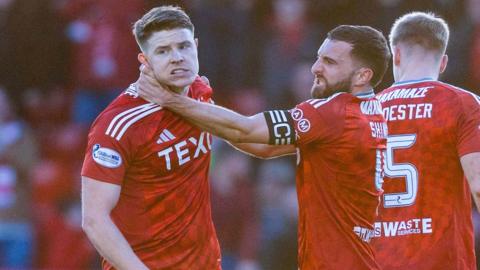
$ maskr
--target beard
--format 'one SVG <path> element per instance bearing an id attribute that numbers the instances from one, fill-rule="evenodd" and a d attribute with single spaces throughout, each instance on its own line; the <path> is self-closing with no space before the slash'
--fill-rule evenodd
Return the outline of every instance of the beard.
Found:
<path id="1" fill-rule="evenodd" d="M 327 98 L 336 93 L 341 92 L 350 92 L 351 90 L 352 80 L 353 74 L 351 74 L 344 79 L 332 85 L 329 84 L 327 80 L 323 77 L 321 78 L 324 82 L 323 86 L 314 83 L 311 89 L 311 94 L 312 98 L 318 99 Z"/>

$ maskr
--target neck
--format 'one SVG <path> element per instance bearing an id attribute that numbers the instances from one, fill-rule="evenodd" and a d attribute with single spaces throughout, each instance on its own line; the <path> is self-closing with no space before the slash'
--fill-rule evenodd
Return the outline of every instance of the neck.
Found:
<path id="1" fill-rule="evenodd" d="M 183 96 L 187 96 L 188 94 L 188 92 L 190 85 L 183 88 L 171 87 L 170 86 L 170 90 L 178 94 Z"/>
<path id="2" fill-rule="evenodd" d="M 365 86 L 358 87 L 354 86 L 352 89 L 351 94 L 356 95 L 360 95 L 372 91 L 373 87 L 369 85 L 365 85 Z"/>
<path id="3" fill-rule="evenodd" d="M 422 53 L 424 54 L 415 54 L 408 57 L 402 58 L 400 65 L 393 68 L 397 69 L 394 75 L 395 82 L 407 81 L 412 80 L 417 80 L 425 78 L 431 78 L 429 79 L 437 80 L 439 76 L 440 65 L 440 61 L 434 55 L 430 54 Z"/>

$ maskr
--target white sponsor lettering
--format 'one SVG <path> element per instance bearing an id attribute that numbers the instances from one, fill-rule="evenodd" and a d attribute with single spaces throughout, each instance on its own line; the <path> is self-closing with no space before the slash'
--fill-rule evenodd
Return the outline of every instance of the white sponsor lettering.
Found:
<path id="1" fill-rule="evenodd" d="M 374 236 L 374 230 L 366 228 L 359 226 L 355 226 L 353 229 L 354 233 L 363 241 L 368 243 Z"/>
<path id="2" fill-rule="evenodd" d="M 174 145 L 178 159 L 179 163 L 179 165 L 182 165 L 190 161 L 189 151 L 187 147 L 187 149 L 181 149 L 184 148 L 187 144 L 187 142 L 186 141 L 182 141 Z"/>
<path id="3" fill-rule="evenodd" d="M 157 153 L 160 158 L 164 158 L 166 166 L 166 168 L 168 171 L 172 170 L 172 152 L 175 152 L 178 162 L 177 166 L 181 166 L 199 157 L 201 153 L 207 154 L 210 149 L 211 151 L 211 142 L 210 133 L 202 132 L 198 139 L 193 137 L 181 141 L 177 143 L 171 147 L 169 147 Z M 196 146 L 193 156 L 189 147 L 189 144 Z"/>
<path id="4" fill-rule="evenodd" d="M 400 221 L 390 221 L 376 222 L 374 225 L 374 237 L 395 237 L 408 235 L 413 234 L 430 234 L 433 232 L 432 225 L 432 218 L 415 218 L 410 220 Z"/>
<path id="5" fill-rule="evenodd" d="M 119 153 L 112 149 L 104 147 L 101 147 L 100 144 L 95 144 L 93 147 L 92 154 L 93 160 L 97 163 L 105 167 L 111 168 L 115 168 L 119 167 L 122 163 L 122 159 Z"/>

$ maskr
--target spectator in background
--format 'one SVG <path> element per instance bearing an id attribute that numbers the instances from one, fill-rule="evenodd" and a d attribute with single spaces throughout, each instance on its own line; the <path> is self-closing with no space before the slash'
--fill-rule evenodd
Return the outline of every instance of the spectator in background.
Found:
<path id="1" fill-rule="evenodd" d="M 4 67 L 7 89 L 11 94 L 15 104 L 20 104 L 24 89 L 32 88 L 36 91 L 46 92 L 53 87 L 65 83 L 68 69 L 67 44 L 63 36 L 63 25 L 54 7 L 52 0 L 13 0 L 10 5 L 6 18 L 6 22 L 5 37 L 7 41 L 6 54 L 6 67 Z"/>
<path id="2" fill-rule="evenodd" d="M 63 12 L 70 22 L 67 28 L 68 37 L 73 46 L 72 72 L 74 87 L 74 99 L 72 111 L 73 121 L 88 126 L 103 109 L 119 94 L 121 89 L 134 80 L 138 70 L 138 64 L 136 56 L 138 52 L 135 41 L 131 34 L 131 25 L 143 12 L 144 5 L 142 0 L 125 0 L 120 3 L 115 0 L 71 0 L 65 6 Z"/>
<path id="3" fill-rule="evenodd" d="M 31 221 L 31 209 L 30 198 L 31 188 L 28 176 L 30 169 L 37 159 L 37 149 L 35 141 L 27 126 L 14 113 L 11 102 L 4 89 L 0 87 L 0 268 L 27 268 L 32 266 L 32 258 L 34 254 L 33 246 L 34 242 L 34 233 Z"/>
<path id="4" fill-rule="evenodd" d="M 7 66 L 8 64 L 6 60 L 8 55 L 7 51 L 9 40 L 7 37 L 7 17 L 11 4 L 13 0 L 0 0 L 0 85 L 6 85 L 7 73 Z"/>
<path id="5" fill-rule="evenodd" d="M 222 270 L 251 270 L 260 269 L 257 260 L 259 245 L 259 219 L 257 211 L 258 208 L 252 170 L 253 166 L 250 163 L 249 157 L 234 150 L 221 141 L 214 141 L 215 152 L 214 159 L 214 164 L 210 180 L 211 184 L 212 214 L 214 223 L 216 227 L 222 253 Z"/>
<path id="6" fill-rule="evenodd" d="M 261 262 L 263 269 L 297 269 L 297 259 L 296 255 L 297 247 L 297 229 L 298 209 L 295 190 L 295 170 L 291 163 L 285 158 L 263 161 L 259 167 L 258 178 L 259 189 L 258 196 L 260 198 L 261 242 Z M 293 201 L 291 200 L 293 195 Z"/>
<path id="7" fill-rule="evenodd" d="M 475 93 L 480 94 L 480 0 L 469 0 L 467 6 L 468 13 L 471 23 L 471 29 L 472 27 L 471 36 L 470 53 L 469 60 L 470 58 L 469 69 L 469 85 Z"/>
<path id="8" fill-rule="evenodd" d="M 268 96 L 268 107 L 289 107 L 293 105 L 291 93 L 289 89 L 291 82 L 293 67 L 306 56 L 305 53 L 308 52 L 308 59 L 311 59 L 311 52 L 315 51 L 318 41 L 313 37 L 322 36 L 312 30 L 307 19 L 307 1 L 303 0 L 272 0 L 272 19 L 269 21 L 266 42 L 263 49 L 262 64 L 262 88 L 266 96 Z"/>
<path id="9" fill-rule="evenodd" d="M 251 53 L 256 42 L 256 30 L 253 26 L 253 21 L 255 2 L 254 0 L 204 0 L 200 1 L 192 1 L 191 8 L 193 21 L 195 19 L 198 35 L 201 36 L 199 61 L 202 62 L 202 73 L 215 82 L 215 88 L 220 90 L 219 94 L 221 99 L 229 95 L 229 90 L 251 86 L 252 80 L 251 72 L 258 71 L 257 67 L 253 65 L 252 61 L 254 61 Z"/>

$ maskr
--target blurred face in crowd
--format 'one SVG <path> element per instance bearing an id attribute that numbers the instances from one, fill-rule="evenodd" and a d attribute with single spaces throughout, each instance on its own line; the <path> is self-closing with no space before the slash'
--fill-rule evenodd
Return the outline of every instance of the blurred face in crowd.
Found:
<path id="1" fill-rule="evenodd" d="M 355 64 L 351 55 L 352 45 L 346 42 L 326 39 L 320 47 L 317 54 L 317 59 L 311 68 L 311 72 L 315 77 L 311 92 L 312 98 L 326 98 L 337 92 L 351 92 L 352 80 L 355 70 Z"/>
<path id="2" fill-rule="evenodd" d="M 156 78 L 159 82 L 170 86 L 171 90 L 180 93 L 192 84 L 198 74 L 199 68 L 197 48 L 197 43 L 191 30 L 183 28 L 178 28 L 174 29 L 158 31 L 153 33 L 147 41 L 143 52 L 138 56 L 141 63 L 150 67 L 154 72 Z"/>

